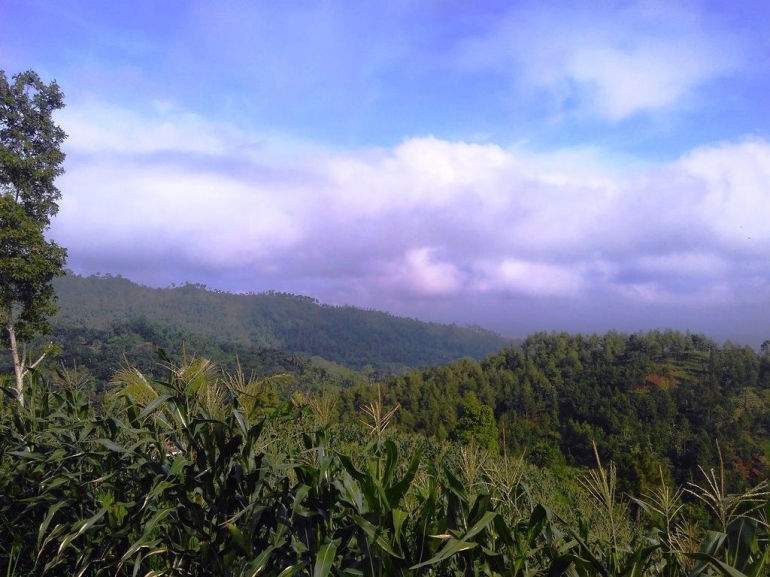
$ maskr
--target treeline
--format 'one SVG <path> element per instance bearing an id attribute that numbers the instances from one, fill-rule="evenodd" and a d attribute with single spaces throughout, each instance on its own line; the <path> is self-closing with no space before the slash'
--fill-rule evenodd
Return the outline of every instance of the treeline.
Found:
<path id="1" fill-rule="evenodd" d="M 594 459 L 592 444 L 596 444 L 602 459 L 615 461 L 623 489 L 637 494 L 659 483 L 660 471 L 680 485 L 700 477 L 699 465 L 707 470 L 723 462 L 729 471 L 729 484 L 736 489 L 768 477 L 770 449 L 770 351 L 767 342 L 759 353 L 750 347 L 726 343 L 722 347 L 705 336 L 673 331 L 623 334 L 612 331 L 604 335 L 534 334 L 519 347 L 507 348 L 480 361 L 462 360 L 443 366 L 397 376 L 387 381 L 381 392 L 385 406 L 401 405 L 395 417 L 398 426 L 442 439 L 472 439 L 490 449 L 525 455 L 530 462 L 549 467 L 590 465 Z M 340 417 L 346 419 L 377 394 L 371 387 L 357 387 L 341 392 Z"/>
<path id="2" fill-rule="evenodd" d="M 60 312 L 52 321 L 54 326 L 109 330 L 117 323 L 124 323 L 138 319 L 152 319 L 152 324 L 224 342 L 299 353 L 318 357 L 356 369 L 363 369 L 368 366 L 380 371 L 397 372 L 404 369 L 440 365 L 466 356 L 479 359 L 510 344 L 511 340 L 481 329 L 429 323 L 349 306 L 340 307 L 324 305 L 312 298 L 284 293 L 234 294 L 209 290 L 201 284 L 186 284 L 180 287 L 157 289 L 141 286 L 119 276 L 82 276 L 69 274 L 54 281 Z"/>

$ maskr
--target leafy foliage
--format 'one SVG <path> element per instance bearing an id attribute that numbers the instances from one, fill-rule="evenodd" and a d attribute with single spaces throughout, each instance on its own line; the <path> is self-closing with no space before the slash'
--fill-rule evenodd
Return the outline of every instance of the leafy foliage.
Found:
<path id="1" fill-rule="evenodd" d="M 741 495 L 722 495 L 732 502 L 751 504 L 725 519 L 728 525 L 702 525 L 692 540 L 683 539 L 682 491 L 671 491 L 664 482 L 655 498 L 638 501 L 645 516 L 636 527 L 625 517 L 615 519 L 609 534 L 594 519 L 627 509 L 613 482 L 612 465 L 605 467 L 600 460 L 571 498 L 585 500 L 577 518 L 569 518 L 552 495 L 539 503 L 533 494 L 548 485 L 541 471 L 518 461 L 489 460 L 487 455 L 450 445 L 440 446 L 394 432 L 381 420 L 367 440 L 363 428 L 332 426 L 317 418 L 302 398 L 249 415 L 241 410 L 248 387 L 232 386 L 206 360 L 192 358 L 180 366 L 164 361 L 166 377 L 155 379 L 134 373 L 144 384 L 137 390 L 126 378 L 102 414 L 97 415 L 76 386 L 53 389 L 36 378 L 30 382 L 27 407 L 15 403 L 11 390 L 0 408 L 0 561 L 8 575 L 466 575 L 764 575 L 768 559 L 767 494 L 760 489 Z M 385 416 L 391 411 L 378 400 L 370 413 Z"/>
<path id="2" fill-rule="evenodd" d="M 10 83 L 4 71 L 0 71 L 0 194 L 9 197 L 22 208 L 27 216 L 44 227 L 50 225 L 50 218 L 57 213 L 60 194 L 54 183 L 55 178 L 63 173 L 62 166 L 65 156 L 60 147 L 67 135 L 52 121 L 52 113 L 64 106 L 63 97 L 56 82 L 44 84 L 36 73 L 29 71 L 14 75 Z"/>
<path id="3" fill-rule="evenodd" d="M 724 459 L 727 491 L 739 491 L 769 476 L 770 446 L 766 439 L 770 426 L 770 353 L 728 343 L 720 346 L 702 335 L 655 331 L 630 335 L 610 332 L 605 335 L 533 334 L 519 347 L 507 348 L 478 362 L 465 359 L 442 366 L 391 377 L 382 387 L 383 403 L 402 407 L 394 417 L 394 426 L 442 439 L 472 440 L 494 451 L 495 443 L 510 454 L 524 454 L 535 464 L 551 466 L 592 466 L 595 462 L 594 445 L 601 459 L 615 462 L 618 490 L 640 495 L 658 486 L 661 471 L 681 485 L 702 477 L 700 468 L 719 468 L 719 459 Z M 374 387 L 358 386 L 340 392 L 339 414 L 348 419 L 376 395 Z"/>
<path id="4" fill-rule="evenodd" d="M 8 329 L 13 328 L 15 335 L 20 341 L 28 341 L 37 333 L 45 333 L 50 330 L 49 319 L 56 311 L 54 304 L 56 295 L 50 281 L 62 272 L 67 252 L 52 241 L 46 241 L 41 225 L 28 215 L 21 204 L 14 201 L 10 195 L 0 194 L 0 314 Z M 10 345 L 10 330 L 4 330 L 2 341 L 6 346 Z"/>
<path id="5" fill-rule="evenodd" d="M 29 368 L 39 362 L 29 363 L 23 344 L 36 333 L 46 333 L 49 329 L 48 317 L 55 313 L 55 293 L 51 283 L 53 278 L 62 274 L 67 251 L 45 238 L 44 233 L 58 209 L 59 192 L 53 180 L 63 172 L 64 155 L 60 148 L 66 134 L 52 121 L 52 112 L 63 107 L 63 97 L 56 83 L 44 84 L 33 71 L 16 74 L 9 83 L 4 71 L 0 71 L 0 320 L 4 324 L 0 342 L 11 348 L 16 378 L 18 400 L 23 403 L 23 380 Z"/>

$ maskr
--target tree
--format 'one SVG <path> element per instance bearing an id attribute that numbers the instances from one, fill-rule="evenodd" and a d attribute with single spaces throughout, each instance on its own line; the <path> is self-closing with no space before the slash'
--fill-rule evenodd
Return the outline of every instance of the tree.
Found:
<path id="1" fill-rule="evenodd" d="M 453 434 L 455 440 L 464 443 L 472 442 L 495 455 L 499 452 L 498 437 L 498 431 L 493 409 L 486 405 L 481 404 L 473 393 L 469 393 L 462 405 L 463 414 L 458 422 Z"/>
<path id="2" fill-rule="evenodd" d="M 9 83 L 4 71 L 0 71 L 0 319 L 4 322 L 3 344 L 9 348 L 13 357 L 18 400 L 23 404 L 23 383 L 25 375 L 42 361 L 43 355 L 33 362 L 27 358 L 25 345 L 36 333 L 45 334 L 50 330 L 48 318 L 56 312 L 55 303 L 56 296 L 51 283 L 54 277 L 62 275 L 67 251 L 44 237 L 52 218 L 58 211 L 58 201 L 61 195 L 54 183 L 56 177 L 64 172 L 62 166 L 65 156 L 60 147 L 67 135 L 53 122 L 52 113 L 63 107 L 63 96 L 56 82 L 45 84 L 33 70 L 16 74 Z"/>

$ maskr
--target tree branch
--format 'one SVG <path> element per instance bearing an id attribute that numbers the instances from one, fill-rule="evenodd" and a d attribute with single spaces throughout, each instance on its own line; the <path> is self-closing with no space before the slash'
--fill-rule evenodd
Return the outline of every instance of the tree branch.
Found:
<path id="1" fill-rule="evenodd" d="M 25 370 L 25 373 L 29 371 L 30 370 L 34 370 L 44 359 L 47 355 L 49 353 L 45 352 L 41 354 L 41 355 L 35 362 L 27 366 Z"/>

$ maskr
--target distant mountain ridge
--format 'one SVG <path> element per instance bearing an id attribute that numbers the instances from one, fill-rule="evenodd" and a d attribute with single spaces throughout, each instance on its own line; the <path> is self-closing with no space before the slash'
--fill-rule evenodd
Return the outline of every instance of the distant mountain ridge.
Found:
<path id="1" fill-rule="evenodd" d="M 68 274 L 54 281 L 60 310 L 53 321 L 55 326 L 84 327 L 103 330 L 119 323 L 134 319 L 144 319 L 182 331 L 206 336 L 217 340 L 271 348 L 317 356 L 356 369 L 368 366 L 393 370 L 441 365 L 463 357 L 478 359 L 511 345 L 513 341 L 486 330 L 425 322 L 394 316 L 387 313 L 344 306 L 325 305 L 310 297 L 281 293 L 235 294 L 208 290 L 204 285 L 186 284 L 179 287 L 159 289 L 142 286 L 120 276 L 83 276 Z"/>

